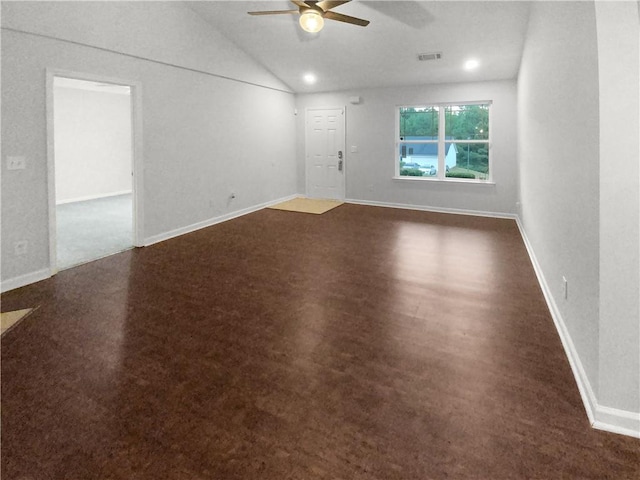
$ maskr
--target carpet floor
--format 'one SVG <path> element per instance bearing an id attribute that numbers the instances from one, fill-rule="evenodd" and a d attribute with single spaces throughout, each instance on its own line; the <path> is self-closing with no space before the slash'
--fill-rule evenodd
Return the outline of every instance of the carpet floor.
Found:
<path id="1" fill-rule="evenodd" d="M 57 236 L 57 265 L 59 269 L 64 269 L 122 251 L 132 247 L 133 230 L 132 223 L 132 194 L 126 194 L 85 201 L 63 204 L 56 206 Z"/>

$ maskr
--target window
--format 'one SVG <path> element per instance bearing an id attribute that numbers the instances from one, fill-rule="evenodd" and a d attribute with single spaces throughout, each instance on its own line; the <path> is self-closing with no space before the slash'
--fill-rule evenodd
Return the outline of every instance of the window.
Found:
<path id="1" fill-rule="evenodd" d="M 489 143 L 489 122 L 490 102 L 474 103 L 445 104 L 426 106 L 397 107 L 396 151 L 398 156 L 396 160 L 396 177 L 423 177 L 442 180 L 453 179 L 488 181 L 490 177 Z"/>

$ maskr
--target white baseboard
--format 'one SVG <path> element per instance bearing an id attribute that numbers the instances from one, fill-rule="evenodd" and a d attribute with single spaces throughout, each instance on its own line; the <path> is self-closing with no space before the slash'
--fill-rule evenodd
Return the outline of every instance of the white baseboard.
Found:
<path id="1" fill-rule="evenodd" d="M 275 204 L 283 202 L 301 196 L 298 194 L 294 194 L 289 196 L 278 199 L 233 212 L 201 222 L 150 237 L 144 240 L 144 246 L 148 246 L 184 234 L 242 216 Z M 0 292 L 5 292 L 43 280 L 51 277 L 51 272 L 49 268 L 40 270 L 2 281 L 0 285 Z"/>
<path id="2" fill-rule="evenodd" d="M 533 266 L 547 304 L 569 362 L 585 408 L 588 419 L 593 428 L 634 437 L 640 438 L 640 413 L 625 411 L 599 405 L 574 344 L 562 316 L 552 295 L 534 251 L 529 241 L 519 216 L 515 216 L 516 221 Z"/>
<path id="3" fill-rule="evenodd" d="M 347 203 L 363 205 L 397 208 L 444 213 L 515 219 L 531 261 L 572 370 L 590 423 L 594 428 L 614 433 L 640 438 L 640 413 L 627 411 L 599 405 L 573 342 L 546 280 L 518 215 L 513 214 L 438 208 L 351 199 L 345 199 Z M 149 237 L 145 241 L 143 245 L 147 246 L 248 214 L 272 205 L 301 196 L 294 194 L 289 196 L 233 212 L 167 232 Z M 46 279 L 52 276 L 48 268 L 3 281 L 0 286 L 0 291 L 4 292 Z"/>
<path id="4" fill-rule="evenodd" d="M 562 344 L 569 361 L 573 373 L 590 422 L 593 426 L 595 419 L 595 410 L 597 403 L 595 395 L 569 333 L 565 323 L 554 299 L 536 256 L 519 217 L 517 217 L 516 221 L 528 253 L 548 307 L 557 330 Z"/>
<path id="5" fill-rule="evenodd" d="M 51 275 L 50 268 L 44 269 L 22 275 L 9 279 L 2 281 L 0 285 L 0 290 L 2 293 L 18 288 L 43 280 L 49 278 Z"/>
<path id="6" fill-rule="evenodd" d="M 394 208 L 441 213 L 465 215 L 478 216 L 496 218 L 516 219 L 517 215 L 510 213 L 492 212 L 469 210 L 448 208 L 425 206 L 406 204 L 382 202 L 376 201 L 353 199 L 345 199 L 346 204 L 347 203 L 370 206 L 375 206 L 389 208 Z"/>
<path id="7" fill-rule="evenodd" d="M 132 193 L 131 189 L 128 190 L 120 191 L 103 194 L 84 196 L 71 199 L 67 199 L 60 201 L 56 201 L 56 205 L 60 205 L 70 203 L 85 201 L 111 197 L 116 196 L 128 194 Z"/>
<path id="8" fill-rule="evenodd" d="M 596 405 L 595 420 L 592 424 L 594 428 L 624 435 L 640 438 L 640 413 L 633 412 L 602 406 Z"/>
<path id="9" fill-rule="evenodd" d="M 240 210 L 192 224 L 160 234 L 154 235 L 145 239 L 144 245 L 148 246 L 204 228 L 236 218 L 291 199 L 299 197 L 298 193 L 288 196 L 267 202 Z"/>

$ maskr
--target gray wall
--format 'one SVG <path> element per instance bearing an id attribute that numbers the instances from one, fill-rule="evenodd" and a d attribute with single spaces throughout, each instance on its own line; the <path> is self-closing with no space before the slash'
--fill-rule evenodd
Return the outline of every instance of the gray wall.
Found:
<path id="1" fill-rule="evenodd" d="M 591 384 L 597 387 L 599 311 L 599 140 L 598 65 L 594 6 L 588 2 L 559 3 L 532 4 L 528 34 L 519 76 L 518 91 L 518 127 L 521 203 L 521 219 L 549 287 L 576 347 Z M 566 302 L 562 297 L 562 275 L 568 279 L 569 296 Z"/>
<path id="2" fill-rule="evenodd" d="M 294 97 L 283 84 L 210 27 L 185 5 L 168 2 L 2 2 L 2 283 L 49 269 L 45 91 L 45 72 L 48 67 L 140 82 L 142 89 L 144 177 L 144 237 L 148 238 L 293 194 L 296 190 L 295 146 L 291 136 L 294 131 Z M 24 155 L 27 159 L 27 170 L 6 171 L 6 155 Z M 13 254 L 16 240 L 28 240 L 28 254 L 19 257 Z M 236 199 L 229 201 L 230 188 L 235 190 Z M 235 82 L 220 75 L 240 80 Z"/>
<path id="3" fill-rule="evenodd" d="M 639 296 L 640 244 L 638 220 L 640 214 L 638 157 L 639 149 L 638 99 L 639 93 L 638 8 L 634 2 L 546 2 L 532 3 L 529 29 L 518 81 L 518 126 L 521 203 L 520 218 L 544 278 L 543 283 L 566 331 L 582 386 L 587 395 L 595 422 L 609 423 L 640 435 L 640 371 Z M 562 275 L 569 281 L 568 298 L 563 298 Z"/>
<path id="4" fill-rule="evenodd" d="M 598 43 L 600 120 L 600 358 L 599 370 L 600 378 L 598 400 L 601 405 L 634 412 L 638 415 L 637 430 L 640 437 L 640 230 L 640 93 L 640 31 L 639 2 L 596 2 L 596 19 Z"/>
<path id="5" fill-rule="evenodd" d="M 103 92 L 81 88 L 75 88 L 56 86 L 54 115 L 55 150 L 56 203 L 63 203 L 130 192 L 132 187 L 132 165 L 131 110 L 130 95 L 126 93 Z"/>
<path id="6" fill-rule="evenodd" d="M 478 83 L 367 89 L 342 92 L 296 95 L 297 118 L 296 126 L 298 173 L 297 183 L 299 192 L 305 192 L 305 154 L 304 139 L 305 108 L 346 106 L 346 198 L 355 200 L 441 209 L 451 209 L 508 214 L 515 214 L 517 198 L 516 117 L 516 81 Z M 394 180 L 396 155 L 395 148 L 395 124 L 396 106 L 448 102 L 480 101 L 493 100 L 491 123 L 491 156 L 494 185 L 462 183 L 407 180 Z M 350 96 L 359 96 L 362 103 L 355 105 L 349 104 Z M 350 153 L 350 146 L 357 146 L 358 153 Z"/>

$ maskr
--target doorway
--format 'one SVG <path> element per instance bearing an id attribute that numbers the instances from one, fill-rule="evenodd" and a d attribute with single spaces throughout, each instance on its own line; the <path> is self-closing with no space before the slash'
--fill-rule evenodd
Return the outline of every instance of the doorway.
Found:
<path id="1" fill-rule="evenodd" d="M 129 249 L 138 244 L 136 205 L 137 201 L 136 174 L 136 145 L 134 105 L 135 86 L 124 82 L 48 72 L 48 108 L 50 239 L 51 273 Z"/>
<path id="2" fill-rule="evenodd" d="M 308 197 L 315 198 L 345 200 L 345 108 L 332 108 L 330 109 L 307 109 L 306 114 L 306 189 Z"/>

